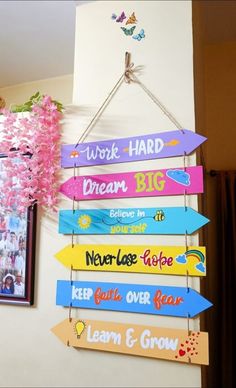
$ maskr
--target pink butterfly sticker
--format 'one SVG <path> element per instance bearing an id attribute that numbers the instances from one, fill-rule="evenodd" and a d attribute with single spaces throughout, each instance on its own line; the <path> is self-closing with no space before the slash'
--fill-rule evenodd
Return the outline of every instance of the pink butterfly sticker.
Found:
<path id="1" fill-rule="evenodd" d="M 117 16 L 116 22 L 121 22 L 121 24 L 124 20 L 125 18 L 126 20 L 126 16 L 123 10 L 121 14 L 118 18 Z"/>

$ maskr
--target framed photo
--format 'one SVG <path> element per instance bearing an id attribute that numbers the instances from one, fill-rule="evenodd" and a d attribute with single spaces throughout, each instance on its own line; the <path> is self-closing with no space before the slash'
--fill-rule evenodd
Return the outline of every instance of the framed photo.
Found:
<path id="1" fill-rule="evenodd" d="M 27 305 L 32 305 L 34 301 L 34 281 L 35 259 L 36 223 L 36 217 L 37 209 L 35 205 L 23 211 L 19 211 L 15 202 L 10 206 L 4 206 L 5 202 L 0 190 L 0 303 L 8 304 Z M 4 183 L 7 177 L 6 156 L 0 154 L 0 188 Z M 14 188 L 21 189 L 16 179 L 13 178 Z M 14 162 L 19 163 L 16 156 Z"/>

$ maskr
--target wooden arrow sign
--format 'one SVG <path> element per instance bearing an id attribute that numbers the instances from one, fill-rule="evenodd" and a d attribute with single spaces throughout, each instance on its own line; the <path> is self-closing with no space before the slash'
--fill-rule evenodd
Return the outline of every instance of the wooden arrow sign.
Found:
<path id="1" fill-rule="evenodd" d="M 54 256 L 67 267 L 75 270 L 94 271 L 122 272 L 139 273 L 164 274 L 184 275 L 201 276 L 206 276 L 205 247 L 188 247 L 174 246 L 151 246 L 147 244 L 142 246 L 110 245 L 84 245 L 76 244 L 72 246 L 68 245 Z"/>
<path id="2" fill-rule="evenodd" d="M 208 365 L 208 333 L 204 332 L 194 331 L 189 332 L 186 330 L 165 328 L 161 327 L 143 326 L 131 324 L 87 320 L 66 319 L 51 329 L 54 334 L 66 345 L 81 348 L 126 354 L 166 360 L 196 364 Z"/>
<path id="3" fill-rule="evenodd" d="M 60 186 L 60 192 L 71 199 L 78 200 L 110 199 L 115 198 L 145 197 L 156 196 L 188 194 L 195 194 L 203 192 L 203 177 L 202 166 L 193 166 L 193 167 L 158 170 L 142 171 L 109 174 L 82 176 L 78 176 L 72 177 Z"/>
<path id="4" fill-rule="evenodd" d="M 106 310 L 139 313 L 184 317 L 193 317 L 199 314 L 203 311 L 212 306 L 212 304 L 193 289 L 184 287 L 155 286 L 135 284 L 115 283 L 92 282 L 80 281 L 71 281 L 57 280 L 57 290 L 56 303 L 57 305 L 100 310 Z"/>
<path id="5" fill-rule="evenodd" d="M 209 220 L 191 208 L 187 207 L 167 207 L 163 208 L 132 208 L 110 209 L 99 209 L 63 210 L 59 211 L 59 233 L 66 234 L 78 234 L 82 235 L 87 234 L 95 235 L 114 234 L 186 234 L 191 234 L 204 225 L 209 222 Z"/>
<path id="6" fill-rule="evenodd" d="M 178 130 L 176 131 L 172 131 L 147 135 L 94 142 L 83 143 L 76 146 L 75 144 L 69 145 L 62 145 L 61 152 L 61 167 L 78 167 L 110 164 L 146 160 L 184 155 L 189 154 L 207 139 L 189 130 Z"/>

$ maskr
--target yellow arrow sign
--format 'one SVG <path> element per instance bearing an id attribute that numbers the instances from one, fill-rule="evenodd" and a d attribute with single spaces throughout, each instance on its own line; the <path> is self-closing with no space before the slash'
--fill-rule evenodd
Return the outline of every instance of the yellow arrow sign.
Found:
<path id="1" fill-rule="evenodd" d="M 204 332 L 189 331 L 178 329 L 172 329 L 159 327 L 143 326 L 132 324 L 127 324 L 87 320 L 66 319 L 56 326 L 52 328 L 52 332 L 66 345 L 75 347 L 141 356 L 196 364 L 208 365 L 208 333 Z"/>
<path id="2" fill-rule="evenodd" d="M 61 263 L 70 268 L 72 266 L 74 270 L 95 271 L 124 272 L 162 274 L 184 275 L 188 274 L 192 276 L 206 276 L 205 247 L 194 247 L 172 246 L 151 246 L 147 245 L 137 246 L 115 245 L 79 245 L 69 245 L 57 253 L 55 256 Z"/>

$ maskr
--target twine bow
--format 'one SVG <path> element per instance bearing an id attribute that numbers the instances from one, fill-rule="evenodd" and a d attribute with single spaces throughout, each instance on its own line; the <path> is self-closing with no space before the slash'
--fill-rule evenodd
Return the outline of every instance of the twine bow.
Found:
<path id="1" fill-rule="evenodd" d="M 124 78 L 126 83 L 131 83 L 129 82 L 134 81 L 133 74 L 135 72 L 134 63 L 130 63 L 130 60 L 131 56 L 129 52 L 126 52 L 125 55 L 125 67 Z"/>

